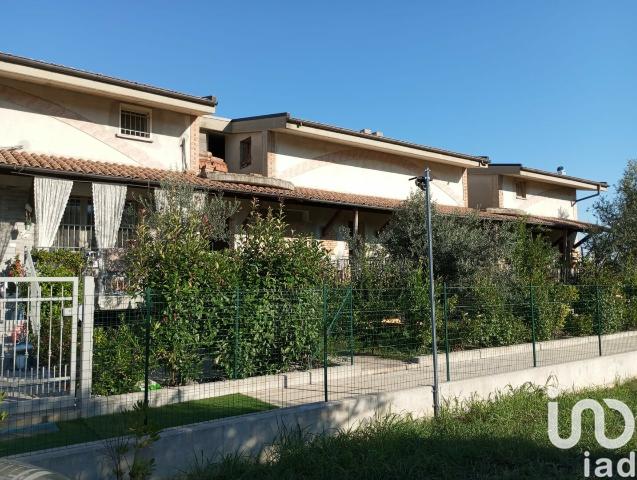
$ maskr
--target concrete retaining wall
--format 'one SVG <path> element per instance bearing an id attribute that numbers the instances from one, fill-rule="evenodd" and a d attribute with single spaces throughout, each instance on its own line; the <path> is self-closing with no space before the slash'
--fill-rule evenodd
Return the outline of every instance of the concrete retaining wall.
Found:
<path id="1" fill-rule="evenodd" d="M 533 343 L 525 343 L 499 347 L 485 348 L 453 352 L 450 353 L 450 362 L 455 362 L 468 361 L 489 358 L 494 358 L 507 355 L 520 354 L 525 354 L 532 358 Z M 548 351 L 584 345 L 597 344 L 598 340 L 598 336 L 586 336 L 563 339 L 536 342 L 536 352 Z M 637 337 L 637 331 L 627 331 L 612 334 L 602 335 L 602 342 L 610 342 L 622 339 Z M 426 355 L 417 357 L 417 363 L 431 364 L 431 355 Z M 444 352 L 438 355 L 440 365 L 446 361 Z"/>
<path id="2" fill-rule="evenodd" d="M 115 413 L 130 409 L 144 397 L 142 391 L 126 394 L 103 397 L 94 397 L 78 401 L 70 397 L 54 397 L 15 402 L 7 405 L 5 409 L 11 416 L 11 428 L 28 425 Z M 175 387 L 165 387 L 157 391 L 150 391 L 149 402 L 153 407 L 238 393 L 249 395 L 257 389 L 281 389 L 310 384 L 322 385 L 323 381 L 323 368 L 310 370 L 219 382 L 214 382 Z M 450 363 L 461 362 L 518 354 L 528 356 L 530 367 L 532 356 L 532 343 L 501 347 L 478 349 L 450 353 Z M 537 353 L 583 345 L 597 344 L 598 336 L 590 336 L 540 342 L 536 342 Z M 329 367 L 329 378 L 355 378 L 364 373 L 364 367 L 355 363 L 354 367 L 349 365 Z M 374 367 L 373 373 L 378 374 L 403 369 L 413 369 L 431 365 L 433 358 L 429 355 L 417 357 L 414 363 L 382 368 Z M 602 336 L 604 343 L 637 336 L 637 330 L 606 335 Z M 439 357 L 439 365 L 444 366 L 446 354 L 442 353 Z"/>
<path id="3" fill-rule="evenodd" d="M 165 478 L 188 469 L 202 459 L 214 461 L 224 454 L 239 452 L 256 455 L 275 441 L 282 431 L 294 431 L 300 428 L 306 433 L 333 433 L 339 430 L 357 426 L 362 422 L 387 413 L 411 414 L 416 417 L 431 415 L 433 410 L 431 386 L 324 403 L 318 403 L 223 419 L 188 426 L 167 429 L 161 433 L 161 439 L 153 445 L 151 454 L 156 462 L 155 478 Z M 541 385 L 551 382 L 559 392 L 588 387 L 608 385 L 620 380 L 637 376 L 637 352 L 621 354 L 445 383 L 441 385 L 441 399 L 464 401 L 473 397 L 486 398 L 509 387 L 518 387 L 528 382 Z M 111 466 L 105 456 L 105 442 L 98 441 L 70 447 L 52 449 L 10 457 L 67 475 L 71 478 L 84 480 L 110 477 Z"/>

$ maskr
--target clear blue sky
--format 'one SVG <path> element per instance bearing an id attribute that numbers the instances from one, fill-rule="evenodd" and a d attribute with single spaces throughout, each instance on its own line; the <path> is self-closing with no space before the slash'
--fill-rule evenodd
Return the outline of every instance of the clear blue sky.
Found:
<path id="1" fill-rule="evenodd" d="M 104 2 L 26 1 L 3 2 L 0 50 L 202 95 L 213 94 L 219 98 L 218 115 L 233 117 L 288 111 L 296 116 L 352 128 L 376 128 L 393 137 L 472 154 L 489 155 L 494 162 L 518 162 L 552 171 L 559 165 L 565 166 L 568 174 L 616 183 L 628 159 L 637 157 L 637 0 L 581 1 L 405 1 L 227 2 L 205 1 Z M 588 218 L 584 201 L 581 215 Z"/>

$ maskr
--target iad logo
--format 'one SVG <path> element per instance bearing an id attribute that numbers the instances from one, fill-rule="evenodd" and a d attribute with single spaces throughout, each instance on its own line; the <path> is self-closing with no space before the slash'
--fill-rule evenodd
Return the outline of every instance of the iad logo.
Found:
<path id="1" fill-rule="evenodd" d="M 626 445 L 632 438 L 635 431 L 635 418 L 627 405 L 620 401 L 612 399 L 604 399 L 604 403 L 610 408 L 617 411 L 622 415 L 624 422 L 624 429 L 621 435 L 615 438 L 607 438 L 605 430 L 605 414 L 603 406 L 595 400 L 585 399 L 576 403 L 571 412 L 571 434 L 566 438 L 561 438 L 558 431 L 558 402 L 551 401 L 548 405 L 548 436 L 553 445 L 561 449 L 568 449 L 573 447 L 580 441 L 582 428 L 582 415 L 585 410 L 592 410 L 594 417 L 594 435 L 599 445 L 607 449 L 617 449 Z M 636 472 L 636 453 L 631 451 L 628 457 L 617 460 L 615 466 L 613 460 L 606 458 L 591 459 L 590 454 L 587 450 L 584 454 L 584 478 L 613 478 L 615 473 L 622 478 L 635 478 Z"/>
<path id="2" fill-rule="evenodd" d="M 606 437 L 605 428 L 605 413 L 601 404 L 595 400 L 585 399 L 577 402 L 574 406 L 571 412 L 571 433 L 569 437 L 562 439 L 559 434 L 558 427 L 558 403 L 553 401 L 549 402 L 548 407 L 548 432 L 549 438 L 553 445 L 561 449 L 569 449 L 575 446 L 580 440 L 582 427 L 581 423 L 582 413 L 586 410 L 591 410 L 594 415 L 595 437 L 600 446 L 607 449 L 615 449 L 620 448 L 627 444 L 631 439 L 635 430 L 635 419 L 629 407 L 624 403 L 620 401 L 612 399 L 603 399 L 608 407 L 621 413 L 624 420 L 625 425 L 623 433 L 619 437 L 612 439 Z"/>

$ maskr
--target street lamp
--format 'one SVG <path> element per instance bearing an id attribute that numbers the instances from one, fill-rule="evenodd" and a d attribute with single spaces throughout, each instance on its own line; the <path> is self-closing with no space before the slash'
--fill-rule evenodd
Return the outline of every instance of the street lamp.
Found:
<path id="1" fill-rule="evenodd" d="M 426 167 L 422 176 L 412 178 L 415 182 L 417 187 L 425 192 L 425 210 L 427 237 L 428 255 L 429 285 L 430 308 L 431 318 L 432 344 L 433 370 L 433 397 L 434 415 L 438 418 L 440 409 L 439 400 L 438 358 L 437 349 L 436 319 L 435 304 L 435 294 L 433 264 L 433 246 L 431 220 L 431 203 L 430 199 L 431 193 L 431 173 L 430 168 Z"/>

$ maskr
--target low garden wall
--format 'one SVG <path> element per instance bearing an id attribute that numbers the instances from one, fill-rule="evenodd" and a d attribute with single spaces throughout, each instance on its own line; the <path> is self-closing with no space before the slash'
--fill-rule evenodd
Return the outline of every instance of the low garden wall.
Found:
<path id="1" fill-rule="evenodd" d="M 161 432 L 160 439 L 150 447 L 149 455 L 155 459 L 156 466 L 153 478 L 169 478 L 205 461 L 213 461 L 225 455 L 240 452 L 246 454 L 257 455 L 274 442 L 282 433 L 300 429 L 307 434 L 333 433 L 339 430 L 355 427 L 362 422 L 387 413 L 410 414 L 416 417 L 429 416 L 433 411 L 431 386 L 357 397 L 338 401 L 324 402 L 217 420 L 186 426 L 167 429 Z M 465 400 L 476 397 L 487 398 L 495 392 L 517 387 L 529 382 L 538 385 L 553 384 L 559 392 L 589 387 L 609 385 L 619 380 L 637 376 L 637 351 L 614 355 L 451 382 L 441 384 L 440 394 L 443 400 Z M 113 467 L 105 457 L 105 441 L 97 441 L 69 447 L 59 448 L 9 457 L 64 474 L 75 479 L 109 478 Z"/>
<path id="2" fill-rule="evenodd" d="M 96 396 L 82 400 L 71 397 L 49 397 L 18 401 L 6 404 L 4 408 L 10 416 L 10 428 L 17 428 L 45 423 L 117 413 L 132 409 L 135 404 L 144 400 L 144 391 L 108 396 Z M 231 380 L 204 383 L 175 387 L 168 387 L 149 391 L 149 403 L 151 407 L 159 407 L 171 404 L 235 394 L 253 395 L 258 391 L 277 391 L 307 385 L 324 385 L 324 369 L 318 368 L 309 370 Z M 381 375 L 429 366 L 432 362 L 432 355 L 417 357 L 414 362 L 398 362 L 382 367 L 373 362 L 368 368 L 354 358 L 354 365 L 345 365 L 328 367 L 328 379 L 338 378 L 340 380 L 359 377 L 363 375 Z M 532 366 L 532 343 L 500 347 L 451 352 L 449 356 L 449 363 L 469 362 L 484 359 L 497 359 L 498 357 L 520 355 L 522 360 L 528 360 L 527 365 Z M 546 352 L 586 345 L 598 344 L 598 336 L 591 336 L 541 342 L 536 343 L 536 352 Z M 617 333 L 601 336 L 604 343 L 637 337 L 637 331 Z M 440 368 L 443 373 L 446 357 L 443 352 L 439 357 Z"/>

